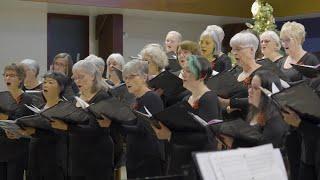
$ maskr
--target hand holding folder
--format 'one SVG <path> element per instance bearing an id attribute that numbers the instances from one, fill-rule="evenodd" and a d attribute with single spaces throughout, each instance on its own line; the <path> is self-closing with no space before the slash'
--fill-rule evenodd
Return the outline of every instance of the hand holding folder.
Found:
<path id="1" fill-rule="evenodd" d="M 103 115 L 104 116 L 112 120 L 117 122 L 122 123 L 136 119 L 136 117 L 131 110 L 130 107 L 122 103 L 117 99 L 114 97 L 110 97 L 112 98 L 105 99 L 93 104 L 86 104 L 83 108 L 89 111 L 98 119 L 103 119 Z M 80 104 L 87 103 L 80 99 L 81 98 L 76 98 L 76 99 L 79 103 Z"/>
<path id="2" fill-rule="evenodd" d="M 183 81 L 177 76 L 168 71 L 164 71 L 162 72 L 148 82 L 149 86 L 152 88 L 158 89 L 162 89 L 164 92 L 164 96 L 169 97 L 174 96 L 186 90 L 183 86 Z"/>

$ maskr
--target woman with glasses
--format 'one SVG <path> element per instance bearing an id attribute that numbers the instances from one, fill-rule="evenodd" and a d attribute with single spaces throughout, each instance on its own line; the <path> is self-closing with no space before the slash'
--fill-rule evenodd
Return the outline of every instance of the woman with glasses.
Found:
<path id="1" fill-rule="evenodd" d="M 277 33 L 273 31 L 264 31 L 260 36 L 260 43 L 261 51 L 263 55 L 263 59 L 268 59 L 276 63 L 282 58 L 283 58 L 283 55 L 280 53 L 281 45 L 280 39 Z"/>
<path id="2" fill-rule="evenodd" d="M 23 180 L 24 169 L 26 169 L 29 140 L 24 138 L 17 140 L 15 136 L 9 132 L 6 132 L 2 129 L 0 129 L 0 179 L 15 180 Z M 31 105 L 32 101 L 31 97 L 22 91 L 22 87 L 25 76 L 25 73 L 23 67 L 14 63 L 9 65 L 5 66 L 4 71 L 4 81 L 6 86 L 9 93 L 7 95 L 11 97 L 17 106 L 11 110 L 0 110 L 0 120 L 14 120 L 18 118 L 33 114 L 24 104 Z M 8 102 L 0 102 L 1 103 L 10 103 Z"/>
<path id="3" fill-rule="evenodd" d="M 132 179 L 135 178 L 139 178 L 159 176 L 163 175 L 165 171 L 164 165 L 165 161 L 164 150 L 164 144 L 155 137 L 149 124 L 138 118 L 132 125 L 123 125 L 127 136 L 127 160 L 126 165 L 128 178 Z M 123 71 L 123 75 L 128 91 L 136 97 L 136 103 L 133 108 L 135 110 L 147 114 L 145 107 L 149 110 L 152 115 L 163 110 L 163 104 L 161 98 L 147 86 L 148 72 L 148 62 L 137 60 L 132 60 L 125 65 Z"/>
<path id="4" fill-rule="evenodd" d="M 287 77 L 290 82 L 294 82 L 299 81 L 303 79 L 303 76 L 297 71 L 293 68 L 291 64 L 309 65 L 314 66 L 319 64 L 320 62 L 315 55 L 312 54 L 305 51 L 302 46 L 305 40 L 306 33 L 303 25 L 299 23 L 295 22 L 287 22 L 282 26 L 280 34 L 280 37 L 282 45 L 287 55 L 285 58 L 280 61 L 279 62 L 279 66 L 281 70 Z"/>

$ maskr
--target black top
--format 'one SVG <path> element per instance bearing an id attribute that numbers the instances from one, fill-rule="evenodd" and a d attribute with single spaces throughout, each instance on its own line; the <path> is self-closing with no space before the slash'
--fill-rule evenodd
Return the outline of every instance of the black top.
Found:
<path id="1" fill-rule="evenodd" d="M 23 84 L 22 89 L 23 91 L 30 90 L 42 90 L 42 87 L 43 83 L 38 84 L 36 87 L 30 89 L 26 88 Z"/>
<path id="2" fill-rule="evenodd" d="M 25 158 L 27 153 L 29 140 L 24 138 L 18 139 L 19 140 L 13 139 L 8 139 L 3 129 L 0 129 L 0 160 L 1 162 L 23 157 Z M 31 105 L 32 101 L 31 97 L 27 94 L 26 93 L 22 93 L 17 103 L 18 105 L 16 110 L 8 113 L 8 119 L 10 120 L 14 120 L 21 117 L 33 114 L 24 104 Z"/>
<path id="3" fill-rule="evenodd" d="M 58 130 L 53 130 L 55 131 L 50 130 L 36 129 L 36 132 L 32 136 L 29 147 L 29 156 L 28 171 L 28 175 L 31 177 L 41 176 L 48 177 L 52 176 L 58 178 L 57 174 L 58 175 L 66 175 L 67 167 L 66 168 L 67 162 L 67 134 L 63 132 Z M 58 106 L 63 102 L 61 101 L 55 106 Z"/>
<path id="4" fill-rule="evenodd" d="M 170 155 L 171 157 L 169 167 L 169 173 L 174 174 L 182 173 L 183 169 L 181 168 L 184 166 L 191 166 L 192 161 L 192 157 L 191 153 L 195 151 L 214 150 L 215 146 L 214 138 L 209 133 L 209 138 L 207 132 L 203 132 L 172 132 L 170 143 L 171 147 Z M 213 119 L 222 119 L 222 117 L 217 95 L 212 91 L 208 91 L 200 97 L 199 101 L 194 104 L 193 105 L 192 113 L 196 114 L 207 122 Z"/>
<path id="5" fill-rule="evenodd" d="M 88 114 L 87 117 L 83 117 L 83 119 L 88 119 L 89 122 L 88 125 L 75 125 L 69 124 L 69 130 L 68 128 L 69 138 L 69 176 L 88 176 L 109 177 L 111 172 L 110 171 L 113 167 L 113 143 L 111 138 L 109 134 L 109 128 L 101 128 L 98 124 L 97 119 L 93 116 Z M 96 103 L 103 100 L 107 100 L 111 97 L 108 92 L 104 90 L 100 90 L 88 103 L 89 104 Z"/>
<path id="6" fill-rule="evenodd" d="M 216 57 L 216 59 L 215 60 L 211 62 L 212 70 L 219 72 L 227 71 L 228 70 L 232 68 L 232 65 L 230 57 L 225 54 L 220 55 L 222 56 Z"/>
<path id="7" fill-rule="evenodd" d="M 282 116 L 279 111 L 278 111 L 271 114 L 266 115 L 267 118 L 264 126 L 257 126 L 262 136 L 261 137 L 259 141 L 259 144 L 265 144 L 272 143 L 275 149 L 276 148 L 283 148 L 284 144 L 285 137 L 288 130 L 289 126 L 283 121 Z"/>
<path id="8" fill-rule="evenodd" d="M 286 76 L 289 82 L 294 82 L 302 80 L 303 78 L 302 74 L 301 74 L 296 70 L 292 67 L 288 69 L 285 69 L 284 66 L 285 62 L 287 58 L 287 56 L 280 60 L 279 61 L 278 65 L 280 69 Z M 305 55 L 299 60 L 297 64 L 309 65 L 314 66 L 320 63 L 320 62 L 316 56 L 310 53 L 305 53 Z"/>
<path id="9" fill-rule="evenodd" d="M 123 125 L 124 129 L 127 134 L 127 168 L 129 169 L 128 176 L 131 178 L 139 177 L 156 176 L 162 175 L 161 172 L 161 160 L 164 160 L 164 147 L 163 142 L 159 141 L 155 135 L 153 130 L 150 126 L 150 124 L 142 120 L 137 119 L 134 125 Z M 136 104 L 134 109 L 140 112 L 147 114 L 144 108 L 145 107 L 149 110 L 151 114 L 157 113 L 163 110 L 163 104 L 161 99 L 156 93 L 152 91 L 148 91 L 142 96 L 136 99 Z M 147 168 L 152 169 L 150 172 L 142 172 Z M 135 171 L 134 175 L 131 174 Z"/>

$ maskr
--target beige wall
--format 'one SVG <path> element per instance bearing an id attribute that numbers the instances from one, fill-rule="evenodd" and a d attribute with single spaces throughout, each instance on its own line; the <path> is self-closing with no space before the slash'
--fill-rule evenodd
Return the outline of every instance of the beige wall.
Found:
<path id="1" fill-rule="evenodd" d="M 184 14 L 146 11 L 102 8 L 84 6 L 66 5 L 39 3 L 26 1 L 12 0 L 1 0 L 0 5 L 0 67 L 1 74 L 5 65 L 13 62 L 17 62 L 25 58 L 31 58 L 36 60 L 40 63 L 41 69 L 40 76 L 46 71 L 47 53 L 47 13 L 73 14 L 78 15 L 86 15 L 90 16 L 90 22 L 89 53 L 97 53 L 97 42 L 95 39 L 95 17 L 99 14 L 117 13 L 124 15 L 124 31 L 126 35 L 124 38 L 124 56 L 127 61 L 128 57 L 137 54 L 146 43 L 159 43 L 163 44 L 166 33 L 171 30 L 176 30 L 182 33 L 184 39 L 193 40 L 198 40 L 200 34 L 207 24 L 221 24 L 244 21 L 244 19 L 239 18 Z M 4 90 L 2 77 L 0 83 L 0 90 Z"/>

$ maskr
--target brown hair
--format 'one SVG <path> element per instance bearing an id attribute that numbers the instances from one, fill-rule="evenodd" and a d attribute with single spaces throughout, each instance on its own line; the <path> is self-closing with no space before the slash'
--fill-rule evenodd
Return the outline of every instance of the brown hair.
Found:
<path id="1" fill-rule="evenodd" d="M 60 53 L 56 55 L 53 60 L 52 65 L 54 65 L 54 64 L 56 60 L 56 59 L 61 58 L 66 60 L 67 62 L 66 72 L 65 73 L 68 78 L 71 78 L 72 74 L 72 69 L 73 63 L 72 56 L 71 58 L 70 54 L 66 53 Z"/>
<path id="2" fill-rule="evenodd" d="M 15 71 L 19 80 L 21 80 L 20 86 L 18 87 L 22 87 L 24 79 L 25 79 L 25 73 L 24 69 L 22 65 L 18 65 L 15 63 L 11 63 L 13 64 L 6 65 L 4 69 L 4 75 L 6 71 Z"/>
<path id="3" fill-rule="evenodd" d="M 200 50 L 199 45 L 195 42 L 187 40 L 186 40 L 184 41 L 183 41 L 180 43 L 179 44 L 177 47 L 177 52 L 179 49 L 179 48 L 183 50 L 187 50 L 191 52 L 192 55 L 200 55 Z"/>

